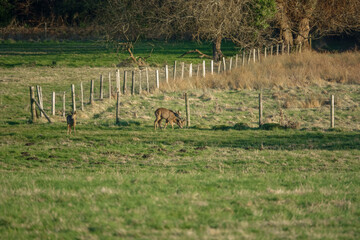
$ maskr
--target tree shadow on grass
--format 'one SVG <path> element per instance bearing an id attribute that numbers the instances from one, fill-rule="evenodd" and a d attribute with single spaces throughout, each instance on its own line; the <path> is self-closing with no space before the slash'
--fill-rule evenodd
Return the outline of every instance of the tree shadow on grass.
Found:
<path id="1" fill-rule="evenodd" d="M 202 128 L 194 126 L 184 132 L 180 131 L 175 131 L 171 132 L 172 137 L 182 141 L 186 144 L 198 147 L 206 146 L 211 147 L 225 147 L 240 148 L 248 150 L 254 149 L 263 150 L 323 150 L 360 150 L 360 131 L 343 132 L 338 129 L 322 131 L 300 130 L 287 129 L 276 125 L 272 125 L 267 128 L 251 128 L 246 125 L 228 126 L 224 125 L 220 125 L 210 128 Z M 159 142 L 166 144 L 169 140 L 158 139 Z"/>

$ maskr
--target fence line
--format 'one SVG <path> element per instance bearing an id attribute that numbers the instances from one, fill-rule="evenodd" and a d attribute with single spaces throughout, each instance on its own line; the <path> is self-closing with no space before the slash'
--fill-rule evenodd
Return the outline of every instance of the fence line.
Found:
<path id="1" fill-rule="evenodd" d="M 216 63 L 212 60 L 208 61 L 203 60 L 202 64 L 198 64 L 194 72 L 193 63 L 188 63 L 180 62 L 180 68 L 175 60 L 173 65 L 167 65 L 158 69 L 153 69 L 145 68 L 146 84 L 146 92 L 150 93 L 152 88 L 154 90 L 160 89 L 160 84 L 163 78 L 165 83 L 170 84 L 174 83 L 179 79 L 183 79 L 187 71 L 190 82 L 193 76 L 205 78 L 208 71 L 213 76 L 216 65 L 218 74 L 224 73 L 245 66 L 247 57 L 247 64 L 260 62 L 262 58 L 266 58 L 270 56 L 274 56 L 274 45 L 255 49 L 242 49 L 242 56 L 239 60 L 239 54 L 235 54 L 235 62 L 232 57 L 226 58 L 222 56 L 222 60 Z M 114 95 L 117 101 L 119 95 L 123 94 L 126 95 L 128 86 L 127 75 L 128 70 L 124 70 L 123 75 L 123 82 L 121 85 L 120 70 L 116 68 L 115 75 L 115 94 L 113 95 L 112 81 L 111 77 L 112 73 L 108 71 L 108 97 L 110 101 Z M 142 74 L 143 70 L 132 70 L 131 95 L 140 94 L 144 94 L 143 87 Z M 295 53 L 302 53 L 301 44 L 292 48 L 282 42 L 280 51 L 279 43 L 276 46 L 276 55 L 280 55 Z M 38 104 L 40 109 L 40 117 L 44 115 L 43 95 L 41 86 L 36 86 Z M 83 82 L 80 82 L 80 94 L 77 94 L 80 102 L 80 110 L 84 111 L 84 89 Z M 72 111 L 76 112 L 76 102 L 75 85 L 71 84 L 71 103 Z M 95 82 L 92 78 L 90 82 L 89 103 L 94 105 Z M 99 91 L 99 99 L 104 100 L 104 83 L 103 74 L 100 74 Z M 65 117 L 66 105 L 66 92 L 64 91 L 58 94 L 58 98 L 62 96 L 62 116 Z M 56 93 L 52 92 L 51 114 L 56 116 Z M 259 96 L 259 125 L 262 125 L 262 93 Z M 334 110 L 332 105 L 331 110 L 331 122 L 330 127 L 334 128 Z M 169 78 L 169 71 L 173 70 L 172 83 Z M 35 95 L 33 100 L 30 105 L 36 105 Z M 139 74 L 139 79 L 136 78 L 137 71 Z M 331 102 L 333 104 L 334 99 L 332 97 Z M 33 114 L 31 119 L 34 119 Z M 30 111 L 33 113 L 33 109 Z"/>

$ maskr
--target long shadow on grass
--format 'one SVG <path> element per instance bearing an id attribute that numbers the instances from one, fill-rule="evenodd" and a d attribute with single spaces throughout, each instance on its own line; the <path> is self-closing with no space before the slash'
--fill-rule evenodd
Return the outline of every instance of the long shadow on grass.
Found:
<path id="1" fill-rule="evenodd" d="M 314 131 L 288 130 L 283 129 L 267 130 L 258 129 L 236 130 L 231 129 L 225 130 L 202 129 L 190 128 L 192 129 L 180 130 L 182 129 L 171 130 L 171 129 L 162 131 L 156 138 L 152 138 L 151 142 L 155 141 L 162 144 L 171 144 L 172 142 L 181 141 L 185 144 L 197 147 L 201 147 L 205 146 L 212 147 L 226 147 L 241 148 L 250 150 L 252 149 L 291 150 L 315 149 L 326 150 L 349 150 L 353 149 L 360 150 L 360 132 Z M 150 138 L 152 134 L 149 133 Z"/>

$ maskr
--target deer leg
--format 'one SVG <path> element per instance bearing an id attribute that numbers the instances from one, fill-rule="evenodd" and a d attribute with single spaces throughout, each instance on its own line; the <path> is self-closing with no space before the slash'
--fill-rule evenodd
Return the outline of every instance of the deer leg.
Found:
<path id="1" fill-rule="evenodd" d="M 161 118 L 158 116 L 156 116 L 156 120 L 154 122 L 154 128 L 156 131 L 157 127 L 159 127 L 161 128 L 160 121 L 161 123 Z"/>
<path id="2" fill-rule="evenodd" d="M 165 125 L 164 129 L 166 129 L 167 126 L 169 122 L 167 119 Z"/>

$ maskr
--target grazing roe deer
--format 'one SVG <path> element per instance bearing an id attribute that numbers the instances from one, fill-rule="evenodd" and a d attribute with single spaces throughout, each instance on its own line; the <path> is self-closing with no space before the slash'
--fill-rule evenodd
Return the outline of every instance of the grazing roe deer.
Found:
<path id="1" fill-rule="evenodd" d="M 76 129 L 75 131 L 76 123 L 76 111 L 73 113 L 68 115 L 67 118 L 67 134 L 70 134 L 71 136 L 71 129 L 73 126 L 74 132 L 75 135 L 76 133 Z"/>
<path id="2" fill-rule="evenodd" d="M 155 130 L 159 127 L 161 128 L 161 123 L 162 119 L 166 119 L 166 123 L 164 128 L 165 130 L 167 126 L 169 122 L 173 128 L 174 121 L 181 129 L 183 127 L 184 121 L 181 119 L 179 111 L 174 111 L 164 108 L 158 108 L 155 112 L 155 114 L 156 118 L 154 122 L 154 126 Z"/>

